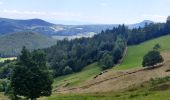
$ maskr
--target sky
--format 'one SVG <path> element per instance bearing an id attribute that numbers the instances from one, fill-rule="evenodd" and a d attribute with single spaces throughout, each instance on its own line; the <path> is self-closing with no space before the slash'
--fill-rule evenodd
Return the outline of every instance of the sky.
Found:
<path id="1" fill-rule="evenodd" d="M 131 24 L 140 22 L 144 20 L 151 20 L 157 22 L 165 22 L 168 15 L 170 15 L 170 0 L 0 0 L 0 17 L 6 18 L 19 19 L 27 19 L 38 18 L 58 24 Z"/>

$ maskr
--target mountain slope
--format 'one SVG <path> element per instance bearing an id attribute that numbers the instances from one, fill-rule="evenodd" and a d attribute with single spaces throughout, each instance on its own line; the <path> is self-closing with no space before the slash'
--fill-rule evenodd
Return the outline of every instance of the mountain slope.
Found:
<path id="1" fill-rule="evenodd" d="M 38 30 L 43 30 L 41 29 L 43 28 L 50 27 L 54 25 L 55 24 L 50 23 L 40 19 L 36 19 L 22 20 L 17 20 L 4 18 L 0 18 L 0 35 L 5 34 L 7 34 L 13 32 L 18 32 L 28 30 L 37 30 L 37 31 L 34 32 L 39 32 Z M 45 32 L 44 33 L 45 35 Z"/>
<path id="2" fill-rule="evenodd" d="M 20 51 L 22 47 L 22 46 L 26 46 L 28 49 L 33 50 L 31 49 L 45 48 L 50 46 L 56 43 L 56 41 L 50 38 L 40 34 L 31 32 L 20 32 L 16 33 L 13 33 L 3 36 L 0 37 L 0 54 L 2 54 L 1 56 L 5 55 L 14 56 L 20 53 Z"/>
<path id="3" fill-rule="evenodd" d="M 126 85 L 120 85 L 122 86 L 126 86 L 128 84 L 126 83 L 130 83 L 132 82 L 126 82 L 133 80 L 134 83 L 138 78 L 138 82 L 143 79 L 145 82 L 146 80 L 146 76 L 148 76 L 147 79 L 148 81 L 149 77 L 163 77 L 167 75 L 169 75 L 169 73 L 167 73 L 166 74 L 165 69 L 166 71 L 170 63 L 169 61 L 170 57 L 170 51 L 169 53 L 170 47 L 170 46 L 168 46 L 170 35 L 166 35 L 168 36 L 165 36 L 148 41 L 145 42 L 141 44 L 133 46 L 128 47 L 133 49 L 129 49 L 127 53 L 127 57 L 125 57 L 122 64 L 124 64 L 116 67 L 122 67 L 119 69 L 123 69 L 123 66 L 124 68 L 129 70 L 118 71 L 114 68 L 105 73 L 101 75 L 95 79 L 93 77 L 99 74 L 100 73 L 100 69 L 95 70 L 95 74 L 91 74 L 93 75 L 89 76 L 90 69 L 91 71 L 93 68 L 97 68 L 96 64 L 94 64 L 90 65 L 91 69 L 89 67 L 89 69 L 87 73 L 86 70 L 82 70 L 82 72 L 77 73 L 65 76 L 62 76 L 55 79 L 54 86 L 54 90 L 59 91 L 61 90 L 60 94 L 61 93 L 72 92 L 77 94 L 77 98 L 78 97 L 82 95 L 78 94 L 80 92 L 79 90 L 83 91 L 87 93 L 90 91 L 95 91 L 95 90 L 96 89 L 89 90 L 88 89 L 84 91 L 82 87 L 82 89 L 74 90 L 69 90 L 67 89 L 73 88 L 77 88 L 81 86 L 87 85 L 86 89 L 91 87 L 88 87 L 88 84 L 93 84 L 91 83 L 96 82 L 100 83 L 100 81 L 110 78 L 111 80 L 108 80 L 109 81 L 113 83 L 106 82 L 103 83 L 107 83 L 110 85 L 104 85 L 101 81 L 101 84 L 99 85 L 93 85 L 93 87 L 97 87 L 99 88 L 95 88 L 99 90 L 101 89 L 106 91 L 108 91 L 104 89 L 112 89 L 116 88 L 116 84 L 118 87 L 119 83 L 115 84 L 115 86 L 114 87 L 113 85 L 116 80 L 112 80 L 114 78 L 111 77 L 115 77 L 120 75 L 122 74 L 126 74 L 128 75 L 127 76 L 117 80 L 117 82 L 121 82 L 121 84 L 126 84 Z M 141 57 L 143 57 L 145 53 L 149 51 L 156 43 L 159 43 L 161 46 L 161 51 L 163 51 L 162 55 L 164 56 L 166 63 L 163 67 L 154 70 L 152 74 L 152 70 L 138 72 L 131 75 L 129 75 L 126 73 L 137 70 L 136 68 L 134 69 L 127 69 L 134 67 L 134 63 L 136 63 L 136 59 L 135 61 L 134 59 L 139 56 L 140 59 L 137 59 L 137 62 L 136 67 L 138 67 L 137 69 L 138 70 L 142 60 Z M 60 97 L 63 98 L 66 96 L 71 100 L 76 96 L 72 94 L 61 95 L 54 92 L 54 96 L 53 94 L 50 98 L 55 98 L 55 94 Z M 83 76 L 88 76 L 88 78 L 86 78 L 83 80 L 81 79 L 83 74 Z M 131 54 L 132 51 L 135 54 L 131 56 L 128 56 L 129 52 Z M 140 50 L 141 48 L 145 48 L 145 50 L 141 52 Z M 100 94 L 101 91 L 98 91 L 98 94 L 102 95 L 103 93 Z M 145 77 L 141 77 L 140 75 L 145 75 Z M 140 52 L 136 53 L 138 50 Z M 84 97 L 82 98 L 86 98 L 88 97 Z M 161 74 L 157 74 L 160 73 L 161 71 Z M 134 51 L 136 50 L 136 52 L 134 52 Z M 129 64 L 132 63 L 131 65 Z M 130 66 L 131 66 L 133 67 L 129 67 Z M 65 90 L 67 91 L 62 91 Z M 128 76 L 128 80 L 127 78 Z"/>
<path id="4" fill-rule="evenodd" d="M 10 19 L 4 18 L 0 18 L 0 22 L 5 22 L 13 25 L 20 26 L 24 26 L 22 27 L 29 26 L 51 26 L 55 24 L 53 24 L 40 19 L 35 19 L 21 20 Z"/>

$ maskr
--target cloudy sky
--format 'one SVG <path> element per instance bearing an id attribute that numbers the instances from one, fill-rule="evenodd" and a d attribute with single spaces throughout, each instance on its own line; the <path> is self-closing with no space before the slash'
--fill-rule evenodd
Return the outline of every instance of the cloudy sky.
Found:
<path id="1" fill-rule="evenodd" d="M 0 0 L 0 17 L 10 18 L 17 19 L 26 19 L 39 18 L 52 22 L 59 24 L 120 24 L 124 23 L 125 24 L 129 24 L 139 22 L 143 20 L 151 20 L 157 22 L 165 22 L 166 19 L 169 14 L 170 16 L 170 0 Z"/>

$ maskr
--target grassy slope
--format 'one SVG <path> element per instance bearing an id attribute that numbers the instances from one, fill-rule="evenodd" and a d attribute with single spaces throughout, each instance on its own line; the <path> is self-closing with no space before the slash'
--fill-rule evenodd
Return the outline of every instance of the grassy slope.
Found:
<path id="1" fill-rule="evenodd" d="M 164 91 L 157 91 L 147 92 L 147 90 L 136 90 L 138 91 L 122 92 L 117 93 L 111 92 L 106 93 L 86 94 L 77 94 L 79 95 L 73 94 L 54 94 L 48 98 L 42 98 L 40 99 L 47 100 L 88 100 L 125 100 L 123 99 L 130 100 L 136 100 L 138 97 L 138 99 L 147 100 L 164 99 L 162 98 L 170 99 L 170 98 L 169 94 L 170 90 Z M 141 66 L 142 59 L 144 55 L 145 54 L 150 50 L 152 49 L 155 44 L 159 43 L 161 46 L 161 50 L 170 50 L 170 44 L 169 46 L 170 40 L 170 35 L 166 36 L 164 36 L 159 38 L 148 41 L 145 42 L 139 45 L 134 46 L 130 46 L 129 45 L 127 54 L 122 64 L 112 69 L 118 69 L 118 70 L 122 69 L 126 69 L 133 68 L 139 66 Z M 90 73 L 93 75 L 94 75 L 100 72 L 99 68 L 96 67 L 99 65 L 95 64 L 91 64 L 93 65 L 90 65 L 82 71 L 78 73 L 70 75 L 60 77 L 55 80 L 54 85 L 55 86 L 59 86 L 65 82 L 64 80 L 69 80 L 70 84 L 75 85 L 79 84 L 84 81 L 88 79 L 90 76 L 89 72 Z"/>
<path id="2" fill-rule="evenodd" d="M 170 98 L 169 94 L 170 92 L 170 78 L 164 77 L 166 78 L 156 79 L 157 80 L 147 82 L 142 85 L 138 86 L 134 86 L 134 87 L 127 89 L 129 90 L 113 92 L 98 93 L 76 94 L 53 94 L 51 97 L 47 98 L 42 98 L 39 100 L 169 100 Z M 157 90 L 152 90 L 154 89 L 159 89 Z M 154 81 L 154 85 L 153 83 Z"/>
<path id="3" fill-rule="evenodd" d="M 130 92 L 132 91 L 121 93 L 116 93 L 112 92 L 99 94 L 95 93 L 97 94 L 82 94 L 78 95 L 74 94 L 62 94 L 54 95 L 48 98 L 41 98 L 41 100 L 170 100 L 170 95 L 169 97 L 170 90 L 162 91 L 151 91 L 147 92 L 147 90 L 137 90 L 139 91 L 134 91 Z"/>
<path id="4" fill-rule="evenodd" d="M 128 49 L 127 55 L 126 55 L 122 64 L 114 68 L 114 69 L 118 69 L 119 70 L 132 68 L 136 67 L 140 67 L 142 63 L 143 56 L 150 50 L 152 49 L 155 44 L 159 43 L 161 47 L 161 50 L 170 50 L 170 44 L 169 46 L 170 40 L 170 35 L 166 35 L 168 36 L 165 36 L 155 39 L 148 41 L 145 42 L 138 45 L 133 46 L 129 46 Z"/>
<path id="5" fill-rule="evenodd" d="M 86 80 L 87 80 L 92 77 L 99 73 L 100 73 L 100 68 L 98 64 L 97 63 L 93 63 L 95 64 L 92 64 L 88 66 L 80 72 L 72 74 L 59 77 L 55 79 L 53 87 L 54 85 L 54 87 L 58 86 L 56 87 L 61 86 L 68 86 L 68 87 L 72 86 L 76 86 L 85 81 Z"/>
<path id="6" fill-rule="evenodd" d="M 126 55 L 122 64 L 112 69 L 127 69 L 141 66 L 142 61 L 144 54 L 145 54 L 150 50 L 152 49 L 155 44 L 159 43 L 161 47 L 161 50 L 170 50 L 170 44 L 169 46 L 170 40 L 170 35 L 169 35 L 148 41 L 145 42 L 139 45 L 131 46 L 128 47 L 128 50 L 127 55 Z M 69 83 L 66 85 L 71 86 L 75 86 L 86 80 L 91 77 L 99 73 L 100 72 L 99 65 L 98 65 L 95 63 L 90 65 L 83 70 L 81 72 L 69 75 L 63 76 L 56 78 L 54 83 L 54 87 L 63 85 L 64 84 Z"/>
<path id="7" fill-rule="evenodd" d="M 136 100 L 137 98 L 139 99 L 146 100 L 165 99 L 170 99 L 170 98 L 169 94 L 170 90 L 164 91 L 153 91 L 147 92 L 147 90 L 136 90 L 138 91 L 134 91 L 118 92 L 119 93 L 112 92 L 104 93 L 82 94 L 54 94 L 48 98 L 42 98 L 40 99 L 47 100 L 88 100 L 125 100 L 123 99 L 130 100 Z M 150 50 L 152 49 L 155 44 L 159 43 L 161 46 L 161 50 L 170 50 L 170 44 L 169 46 L 170 40 L 170 35 L 169 35 L 148 41 L 145 42 L 139 45 L 131 46 L 128 47 L 128 51 L 126 56 L 122 64 L 112 69 L 116 69 L 119 70 L 133 68 L 141 66 L 142 59 L 144 55 L 145 54 Z M 100 70 L 97 64 L 96 63 L 91 65 L 90 65 L 87 67 L 82 71 L 81 72 L 65 76 L 60 77 L 55 79 L 54 86 L 59 86 L 65 82 L 67 82 L 64 80 L 69 80 L 70 86 L 75 86 L 79 84 L 93 76 L 100 72 Z"/>

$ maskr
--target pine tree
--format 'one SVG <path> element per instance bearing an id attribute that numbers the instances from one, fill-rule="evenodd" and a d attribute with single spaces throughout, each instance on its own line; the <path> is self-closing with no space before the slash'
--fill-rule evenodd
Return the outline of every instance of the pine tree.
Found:
<path id="1" fill-rule="evenodd" d="M 47 96 L 51 95 L 52 90 L 52 86 L 51 86 L 53 81 L 48 69 L 46 65 L 46 58 L 45 54 L 41 51 L 35 51 L 31 53 L 24 47 L 22 50 L 22 53 L 20 57 L 19 61 L 17 61 L 16 67 L 15 67 L 12 78 L 11 83 L 12 88 L 13 86 L 14 95 L 24 96 L 27 98 L 31 98 L 29 99 L 34 100 L 37 98 L 41 96 Z"/>

